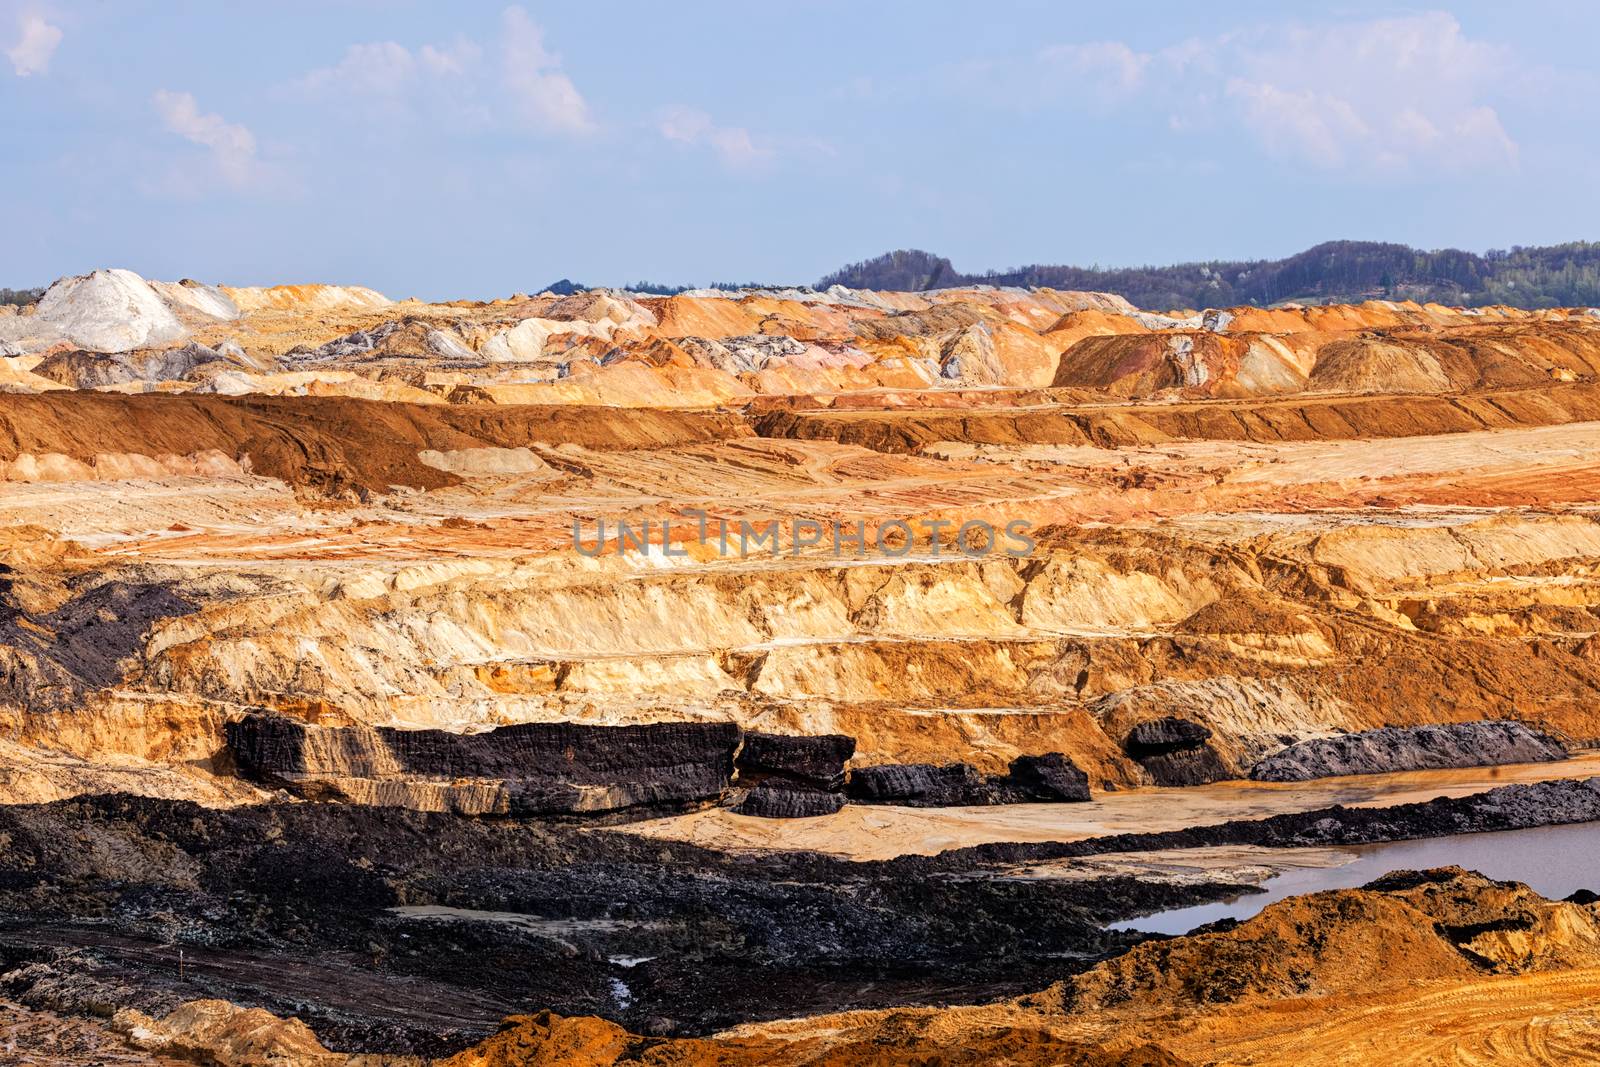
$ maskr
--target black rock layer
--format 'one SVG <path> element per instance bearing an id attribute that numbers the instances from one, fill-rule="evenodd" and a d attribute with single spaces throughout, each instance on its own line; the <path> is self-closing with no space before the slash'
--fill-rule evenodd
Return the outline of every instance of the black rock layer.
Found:
<path id="1" fill-rule="evenodd" d="M 1176 885 L 1127 878 L 1011 878 L 1016 864 L 1109 853 L 1218 845 L 1343 845 L 1600 820 L 1600 778 L 1508 786 L 1469 796 L 1388 807 L 1333 808 L 1149 834 L 1125 834 L 1074 842 L 983 845 L 879 862 L 853 862 L 805 852 L 733 855 L 613 830 L 346 805 L 278 804 L 216 810 L 185 802 L 115 795 L 0 808 L 0 989 L 32 1006 L 104 1015 L 124 1006 L 161 1014 L 183 1001 L 214 996 L 302 1018 L 333 1049 L 439 1055 L 493 1031 L 505 1014 L 538 1010 L 606 1015 L 637 1031 L 703 1033 L 746 1021 L 845 1009 L 999 998 L 1037 990 L 1145 938 L 1105 924 L 1250 891 L 1226 884 Z"/>
<path id="2" fill-rule="evenodd" d="M 1048 753 L 1036 756 L 1019 756 L 1011 762 L 1008 775 L 1002 787 L 1012 789 L 1026 799 L 1039 801 L 1085 802 L 1091 799 L 1087 775 L 1061 753 Z"/>
<path id="3" fill-rule="evenodd" d="M 1206 742 L 1212 735 L 1212 731 L 1202 724 L 1171 716 L 1139 723 L 1125 736 L 1124 747 L 1129 755 L 1136 759 L 1183 750 L 1194 749 Z"/>
<path id="4" fill-rule="evenodd" d="M 781 735 L 752 731 L 746 733 L 736 763 L 740 784 L 755 785 L 766 780 L 783 780 L 806 784 L 825 791 L 837 790 L 844 785 L 845 764 L 854 755 L 856 744 L 854 738 L 840 734 L 807 736 Z"/>
<path id="5" fill-rule="evenodd" d="M 1302 781 L 1323 777 L 1427 769 L 1455 768 L 1564 760 L 1569 755 L 1560 741 L 1510 720 L 1387 728 L 1299 742 L 1264 758 L 1251 769 L 1251 779 L 1281 782 Z"/>
<path id="6" fill-rule="evenodd" d="M 792 786 L 779 781 L 767 781 L 751 789 L 733 809 L 738 814 L 768 818 L 802 818 L 834 814 L 844 807 L 845 799 L 841 793 L 800 786 Z"/>
<path id="7" fill-rule="evenodd" d="M 560 723 L 517 724 L 475 734 L 365 727 L 320 727 L 277 716 L 256 714 L 226 724 L 227 745 L 240 774 L 313 798 L 353 800 L 403 807 L 441 805 L 466 814 L 577 815 L 632 809 L 668 810 L 718 801 L 728 788 L 741 730 L 732 723 L 670 723 L 615 727 Z"/>
<path id="8" fill-rule="evenodd" d="M 1236 773 L 1223 761 L 1208 743 L 1195 748 L 1181 749 L 1144 756 L 1137 760 L 1155 784 L 1161 786 L 1198 786 L 1237 777 Z"/>
<path id="9" fill-rule="evenodd" d="M 1006 776 L 985 776 L 969 764 L 888 764 L 858 768 L 851 773 L 845 789 L 851 800 L 919 807 L 970 806 L 1041 801 L 1086 801 L 1090 798 L 1087 776 L 1060 752 L 1034 756 L 1020 756 L 1013 760 Z"/>
<path id="10" fill-rule="evenodd" d="M 943 766 L 931 764 L 885 764 L 859 768 L 851 772 L 846 788 L 850 799 L 870 803 L 881 803 L 928 807 L 997 804 L 996 792 L 987 779 L 970 764 L 952 763 Z"/>

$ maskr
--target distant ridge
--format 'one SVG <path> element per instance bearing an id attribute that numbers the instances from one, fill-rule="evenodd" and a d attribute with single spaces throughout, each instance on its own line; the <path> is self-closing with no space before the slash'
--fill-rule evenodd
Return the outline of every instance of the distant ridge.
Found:
<path id="1" fill-rule="evenodd" d="M 1033 286 L 1116 293 L 1145 309 L 1354 302 L 1376 298 L 1464 305 L 1502 304 L 1524 308 L 1600 305 L 1600 242 L 1576 242 L 1544 247 L 1516 247 L 1479 254 L 1453 249 L 1426 252 L 1401 244 L 1355 241 L 1326 242 L 1286 259 L 1189 263 L 1160 267 L 1108 268 L 1038 264 L 978 274 L 959 273 L 948 259 L 921 250 L 899 250 L 847 266 L 819 280 L 818 289 L 837 284 L 855 288 L 911 291 L 972 284 Z"/>

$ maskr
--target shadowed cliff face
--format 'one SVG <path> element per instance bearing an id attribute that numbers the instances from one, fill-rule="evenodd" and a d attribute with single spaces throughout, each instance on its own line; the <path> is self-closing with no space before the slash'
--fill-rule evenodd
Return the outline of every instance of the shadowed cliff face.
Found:
<path id="1" fill-rule="evenodd" d="M 137 584 L 115 580 L 100 583 L 80 582 L 64 591 L 64 601 L 50 611 L 29 612 L 16 603 L 12 588 L 11 568 L 0 566 L 0 700 L 38 711 L 60 711 L 76 707 L 92 692 L 115 684 L 124 677 L 124 658 L 142 653 L 152 628 L 160 620 L 187 615 L 199 605 L 180 595 L 167 584 Z"/>

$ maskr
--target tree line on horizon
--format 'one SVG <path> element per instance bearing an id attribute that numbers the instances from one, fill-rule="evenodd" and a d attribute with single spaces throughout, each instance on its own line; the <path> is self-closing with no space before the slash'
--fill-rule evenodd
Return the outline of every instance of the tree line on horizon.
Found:
<path id="1" fill-rule="evenodd" d="M 0 305 L 27 306 L 38 302 L 44 293 L 44 288 L 38 288 L 19 290 L 8 288 L 0 287 Z"/>
<path id="2" fill-rule="evenodd" d="M 1503 304 L 1528 309 L 1600 305 L 1600 242 L 1581 242 L 1474 253 L 1453 249 L 1424 251 L 1402 244 L 1335 240 L 1279 260 L 1225 261 L 1125 268 L 1081 267 L 1039 264 L 974 274 L 956 271 L 948 259 L 921 250 L 899 250 L 849 265 L 818 280 L 817 289 L 837 284 L 853 288 L 911 291 L 981 284 L 1111 292 L 1144 309 L 1168 309 L 1304 303 L 1344 303 L 1378 298 L 1463 305 Z"/>

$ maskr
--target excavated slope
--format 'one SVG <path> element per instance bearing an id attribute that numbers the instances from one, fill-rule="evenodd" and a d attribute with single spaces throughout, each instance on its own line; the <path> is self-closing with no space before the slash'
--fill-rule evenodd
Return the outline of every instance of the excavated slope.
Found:
<path id="1" fill-rule="evenodd" d="M 431 489 L 456 483 L 456 476 L 420 461 L 418 452 L 572 444 L 599 449 L 678 445 L 731 438 L 750 433 L 739 419 L 713 414 L 664 412 L 626 412 L 610 409 L 403 405 L 343 398 L 236 398 L 85 395 L 57 404 L 48 396 L 0 395 L 0 464 L 13 463 L 23 456 L 63 456 L 86 464 L 105 454 L 187 455 L 214 450 L 248 465 L 253 472 L 298 486 L 335 488 L 347 485 L 377 491 L 400 485 Z"/>
<path id="2" fill-rule="evenodd" d="M 1328 892 L 1284 901 L 1230 930 L 1149 943 L 1037 995 L 986 1007 L 855 1013 L 741 1027 L 708 1040 L 662 1040 L 635 1036 L 600 1020 L 537 1016 L 509 1020 L 502 1033 L 445 1062 L 450 1067 L 510 1067 L 529 1063 L 783 1065 L 928 1062 L 971 1063 L 1352 1065 L 1378 1063 L 1436 1065 L 1484 1062 L 1573 1065 L 1600 1057 L 1600 1031 L 1590 1005 L 1600 985 L 1600 915 L 1595 906 L 1547 901 L 1517 883 L 1495 883 L 1459 869 L 1393 874 L 1363 889 Z"/>

